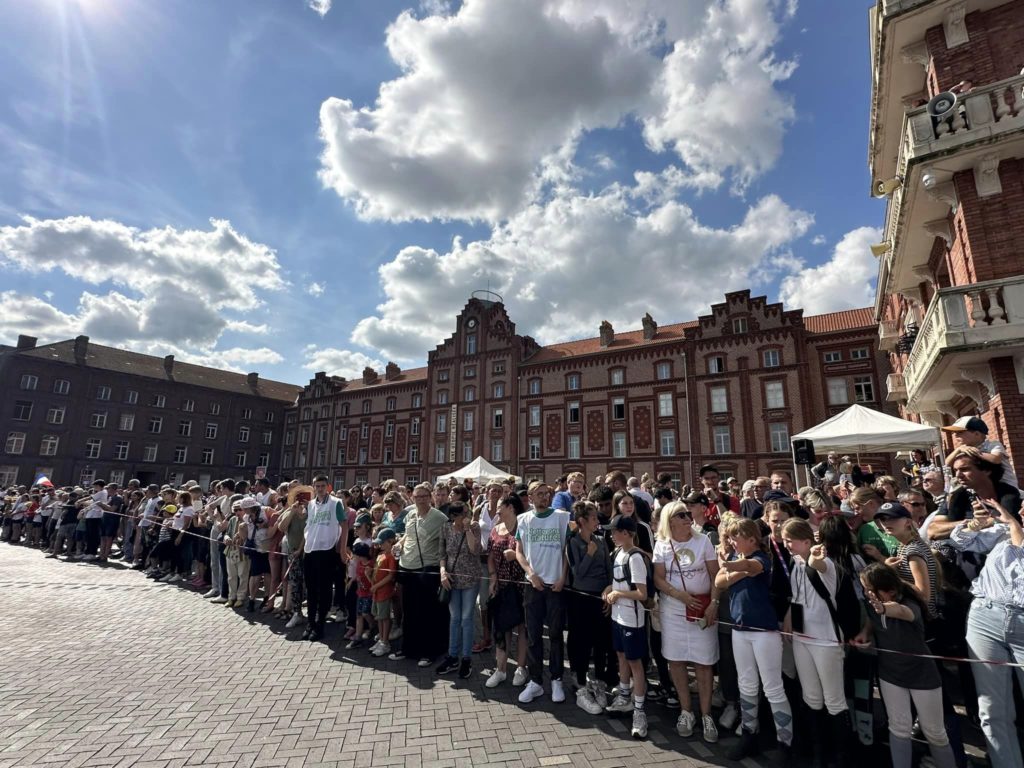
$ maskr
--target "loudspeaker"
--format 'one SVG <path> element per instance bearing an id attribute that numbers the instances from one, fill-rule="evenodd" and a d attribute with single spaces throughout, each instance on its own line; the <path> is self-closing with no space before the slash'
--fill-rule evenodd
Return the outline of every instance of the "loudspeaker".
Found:
<path id="1" fill-rule="evenodd" d="M 797 439 L 792 442 L 793 458 L 795 464 L 811 466 L 817 463 L 815 455 L 813 441 L 806 439 Z"/>
<path id="2" fill-rule="evenodd" d="M 942 120 L 948 118 L 951 114 L 957 103 L 957 95 L 952 92 L 948 91 L 937 94 L 929 101 L 926 108 L 929 115 L 938 120 Z"/>

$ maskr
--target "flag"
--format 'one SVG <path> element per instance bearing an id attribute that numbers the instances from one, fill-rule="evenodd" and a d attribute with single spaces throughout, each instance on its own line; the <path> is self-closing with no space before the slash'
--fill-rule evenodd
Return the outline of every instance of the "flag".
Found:
<path id="1" fill-rule="evenodd" d="M 52 481 L 44 474 L 39 474 L 33 482 L 33 486 L 53 487 Z"/>

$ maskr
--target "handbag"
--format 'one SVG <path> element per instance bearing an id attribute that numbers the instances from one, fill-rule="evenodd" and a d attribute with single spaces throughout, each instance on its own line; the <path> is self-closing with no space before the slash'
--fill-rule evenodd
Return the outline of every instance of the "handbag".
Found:
<path id="1" fill-rule="evenodd" d="M 438 589 L 437 596 L 439 603 L 446 605 L 450 603 L 451 595 L 451 589 L 441 584 Z M 457 548 L 455 556 L 453 559 L 453 566 L 457 565 L 458 560 L 462 547 L 465 543 L 466 539 L 466 534 L 465 532 Z M 418 536 L 417 538 L 417 544 L 419 543 Z"/>

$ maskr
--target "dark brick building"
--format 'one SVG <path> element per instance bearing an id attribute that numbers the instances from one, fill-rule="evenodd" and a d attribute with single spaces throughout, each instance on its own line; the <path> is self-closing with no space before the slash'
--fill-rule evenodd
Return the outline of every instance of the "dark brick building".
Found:
<path id="1" fill-rule="evenodd" d="M 87 336 L 40 346 L 33 337 L 20 336 L 16 347 L 0 347 L 0 427 L 5 441 L 0 459 L 0 488 L 15 482 L 29 484 L 39 472 L 47 474 L 56 484 L 87 483 L 96 478 L 121 481 L 137 478 L 144 482 L 177 483 L 193 478 L 205 486 L 211 478 L 252 477 L 257 466 L 267 466 L 269 475 L 277 475 L 285 409 L 293 404 L 301 388 L 260 378 L 255 372 L 246 375 L 175 361 L 173 356 L 161 358 L 90 343 Z"/>

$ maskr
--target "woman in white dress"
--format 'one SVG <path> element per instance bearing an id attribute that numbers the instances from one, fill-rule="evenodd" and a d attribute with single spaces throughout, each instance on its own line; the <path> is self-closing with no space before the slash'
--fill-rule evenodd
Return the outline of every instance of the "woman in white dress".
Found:
<path id="1" fill-rule="evenodd" d="M 682 502 L 672 502 L 661 510 L 657 542 L 654 549 L 654 581 L 661 594 L 662 653 L 668 662 L 672 680 L 679 694 L 682 711 L 677 722 L 677 732 L 684 737 L 692 735 L 696 719 L 690 708 L 687 664 L 695 665 L 704 741 L 717 742 L 718 735 L 711 713 L 711 701 L 713 689 L 713 666 L 719 659 L 718 634 L 715 625 L 718 607 L 718 591 L 714 583 L 719 567 L 716 551 L 708 536 L 694 529 L 691 513 Z"/>

